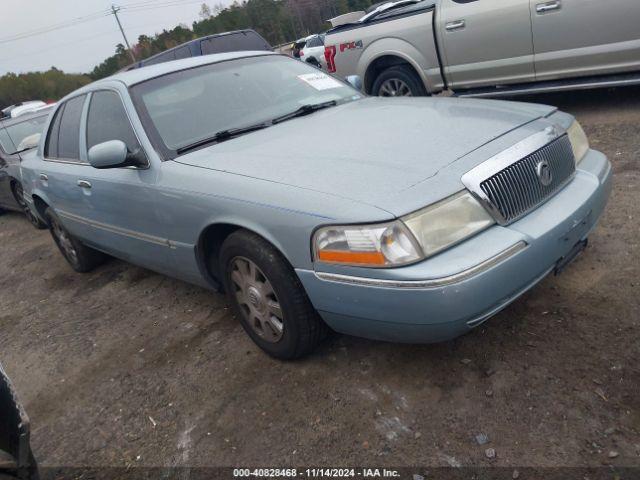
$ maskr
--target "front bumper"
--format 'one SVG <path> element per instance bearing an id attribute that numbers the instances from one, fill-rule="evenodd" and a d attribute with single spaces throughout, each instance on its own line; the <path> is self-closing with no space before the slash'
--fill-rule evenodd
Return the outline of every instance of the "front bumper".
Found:
<path id="1" fill-rule="evenodd" d="M 378 270 L 339 267 L 316 264 L 316 271 L 297 269 L 298 274 L 313 304 L 327 324 L 338 332 L 366 338 L 411 343 L 431 343 L 455 338 L 478 326 L 504 308 L 547 276 L 563 258 L 570 254 L 578 242 L 584 241 L 597 224 L 609 198 L 612 182 L 611 164 L 602 153 L 591 150 L 580 164 L 575 177 L 563 190 L 537 209 L 518 221 L 505 227 L 497 225 L 463 243 L 419 264 L 396 269 Z"/>

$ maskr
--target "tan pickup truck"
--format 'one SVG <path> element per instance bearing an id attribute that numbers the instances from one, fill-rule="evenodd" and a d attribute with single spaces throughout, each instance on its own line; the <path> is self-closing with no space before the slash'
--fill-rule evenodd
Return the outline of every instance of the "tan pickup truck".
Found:
<path id="1" fill-rule="evenodd" d="M 381 5 L 357 21 L 338 26 L 329 31 L 325 39 L 325 60 L 328 71 L 342 77 L 357 75 L 361 77 L 365 92 L 375 95 L 391 96 L 426 95 L 450 89 L 459 95 L 486 96 L 633 84 L 640 83 L 640 0 L 401 0 Z"/>

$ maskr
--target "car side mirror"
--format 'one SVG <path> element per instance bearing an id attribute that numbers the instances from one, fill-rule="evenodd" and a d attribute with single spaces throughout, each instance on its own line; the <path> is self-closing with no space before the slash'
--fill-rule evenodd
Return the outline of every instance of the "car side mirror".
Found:
<path id="1" fill-rule="evenodd" d="M 125 143 L 119 140 L 111 140 L 91 147 L 88 153 L 88 160 L 91 166 L 98 169 L 123 168 L 124 167 L 133 166 L 138 167 L 144 164 L 139 151 L 133 152 L 129 152 Z"/>
<path id="2" fill-rule="evenodd" d="M 346 77 L 346 81 L 353 87 L 359 91 L 362 91 L 363 87 L 362 78 L 358 75 L 351 75 Z"/>

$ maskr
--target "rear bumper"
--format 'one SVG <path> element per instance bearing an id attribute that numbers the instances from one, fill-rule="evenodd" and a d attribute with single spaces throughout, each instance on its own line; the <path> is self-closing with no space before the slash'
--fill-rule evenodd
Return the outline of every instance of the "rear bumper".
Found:
<path id="1" fill-rule="evenodd" d="M 591 150 L 580 165 L 574 180 L 553 198 L 520 220 L 506 227 L 496 226 L 445 252 L 419 264 L 397 269 L 383 270 L 333 268 L 317 263 L 316 271 L 296 270 L 312 302 L 325 321 L 336 331 L 366 338 L 411 343 L 430 343 L 455 338 L 478 326 L 504 308 L 551 273 L 562 259 L 571 254 L 576 244 L 586 239 L 597 223 L 607 203 L 611 189 L 611 167 L 605 155 Z"/>

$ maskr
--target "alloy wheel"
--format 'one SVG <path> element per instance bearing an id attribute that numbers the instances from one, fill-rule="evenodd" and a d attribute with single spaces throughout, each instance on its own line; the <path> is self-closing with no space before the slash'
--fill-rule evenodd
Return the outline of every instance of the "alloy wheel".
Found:
<path id="1" fill-rule="evenodd" d="M 284 317 L 280 303 L 269 280 L 254 262 L 244 257 L 234 257 L 231 262 L 231 282 L 234 289 L 235 298 L 245 319 L 254 332 L 265 341 L 271 343 L 278 343 L 284 335 Z"/>
<path id="2" fill-rule="evenodd" d="M 402 97 L 413 96 L 410 87 L 403 81 L 394 77 L 383 82 L 381 86 L 379 91 L 379 95 L 385 97 Z"/>
<path id="3" fill-rule="evenodd" d="M 78 255 L 76 250 L 67 232 L 55 219 L 51 219 L 51 227 L 53 235 L 56 241 L 62 252 L 67 258 L 71 263 L 76 264 L 78 261 Z"/>

